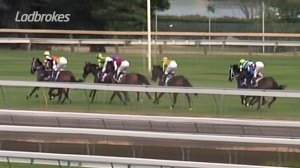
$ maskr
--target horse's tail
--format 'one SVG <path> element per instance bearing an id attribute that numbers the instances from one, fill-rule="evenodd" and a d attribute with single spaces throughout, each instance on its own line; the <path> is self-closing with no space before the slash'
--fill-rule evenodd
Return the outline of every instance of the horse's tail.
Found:
<path id="1" fill-rule="evenodd" d="M 76 80 L 76 78 L 72 75 L 71 78 L 71 82 L 83 82 L 85 80 L 81 79 Z"/>
<path id="2" fill-rule="evenodd" d="M 278 88 L 280 90 L 284 90 L 286 87 L 286 85 L 279 85 Z"/>
<path id="3" fill-rule="evenodd" d="M 140 81 L 144 84 L 146 85 L 150 85 L 150 83 L 146 77 L 144 75 L 137 73 L 138 79 Z"/>
<path id="4" fill-rule="evenodd" d="M 183 81 L 183 85 L 186 87 L 193 87 L 191 83 L 190 83 L 188 79 L 185 78 Z M 198 94 L 196 93 L 193 94 L 196 96 L 198 96 Z"/>

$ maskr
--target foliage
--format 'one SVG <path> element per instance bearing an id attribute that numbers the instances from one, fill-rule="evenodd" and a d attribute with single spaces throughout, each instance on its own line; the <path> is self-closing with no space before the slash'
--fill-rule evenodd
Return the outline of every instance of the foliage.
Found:
<path id="1" fill-rule="evenodd" d="M 270 2 L 270 6 L 276 8 L 278 13 L 277 14 L 280 20 L 283 20 L 287 22 L 299 22 L 300 18 L 300 1 L 298 0 L 273 0 L 271 1 Z"/>
<path id="2" fill-rule="evenodd" d="M 4 0 L 0 2 L 0 26 L 10 28 L 49 28 L 72 29 L 76 29 L 119 30 L 144 30 L 146 26 L 147 14 L 146 7 L 147 9 L 147 0 L 129 0 L 125 1 L 121 0 L 78 0 L 74 1 L 68 0 L 25 0 L 21 1 L 15 0 Z M 29 14 L 35 11 L 46 14 L 55 12 L 62 14 L 71 14 L 70 18 L 70 22 L 66 23 L 50 22 L 52 23 L 40 22 L 29 23 L 27 22 L 23 23 L 15 22 L 16 11 Z M 169 0 L 152 0 L 151 5 L 152 15 L 154 10 L 158 10 L 162 11 L 170 7 Z"/>

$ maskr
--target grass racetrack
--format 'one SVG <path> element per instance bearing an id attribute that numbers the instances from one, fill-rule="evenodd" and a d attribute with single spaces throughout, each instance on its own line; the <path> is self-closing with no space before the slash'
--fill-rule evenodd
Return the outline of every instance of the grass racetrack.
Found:
<path id="1" fill-rule="evenodd" d="M 270 110 L 265 107 L 258 111 L 254 108 L 246 108 L 240 104 L 240 100 L 238 96 L 224 96 L 222 103 L 219 96 L 205 95 L 192 96 L 193 110 L 189 112 L 187 102 L 183 95 L 179 96 L 175 109 L 170 110 L 171 98 L 168 94 L 163 97 L 158 105 L 154 104 L 143 94 L 143 102 L 135 102 L 136 93 L 130 93 L 130 97 L 132 102 L 125 106 L 116 98 L 112 104 L 107 104 L 112 92 L 98 91 L 94 103 L 88 103 L 88 97 L 89 91 L 79 90 L 71 90 L 70 96 L 73 104 L 58 104 L 55 102 L 48 102 L 46 107 L 43 95 L 43 89 L 40 89 L 38 98 L 33 97 L 26 101 L 26 97 L 32 88 L 2 87 L 3 93 L 0 97 L 0 108 L 19 109 L 49 110 L 60 111 L 78 111 L 85 112 L 138 114 L 157 115 L 198 116 L 223 117 L 250 118 L 288 119 L 297 120 L 300 118 L 300 99 L 282 98 L 278 98 Z M 194 86 L 201 87 L 235 88 L 236 82 L 228 82 L 228 72 L 230 64 L 238 63 L 238 60 L 243 57 L 247 59 L 260 60 L 265 63 L 264 76 L 273 76 L 278 83 L 286 85 L 288 90 L 296 90 L 300 88 L 300 81 L 298 77 L 300 73 L 300 57 L 292 56 L 239 56 L 203 55 L 167 55 L 172 59 L 177 61 L 178 67 L 175 74 L 185 75 Z M 43 51 L 7 50 L 0 50 L 0 80 L 21 80 L 36 81 L 36 75 L 30 74 L 30 64 L 34 56 L 43 59 L 42 55 Z M 53 54 L 60 56 L 64 56 L 68 58 L 68 64 L 66 69 L 72 71 L 77 78 L 82 78 L 83 67 L 86 61 L 96 63 L 96 53 L 79 53 L 53 52 Z M 120 55 L 131 63 L 128 72 L 138 72 L 144 74 L 150 81 L 150 75 L 147 71 L 147 58 L 142 55 Z M 91 73 L 85 82 L 93 83 L 93 77 Z M 160 62 L 160 57 L 154 57 L 153 62 L 159 64 Z M 217 106 L 215 100 L 223 105 L 221 110 Z M 157 83 L 150 82 L 154 85 Z M 44 89 L 45 93 L 48 90 Z"/>

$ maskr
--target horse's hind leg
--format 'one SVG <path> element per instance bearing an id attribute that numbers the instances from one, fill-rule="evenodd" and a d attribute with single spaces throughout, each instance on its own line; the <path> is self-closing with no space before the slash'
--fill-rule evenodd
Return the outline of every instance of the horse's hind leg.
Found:
<path id="1" fill-rule="evenodd" d="M 272 99 L 268 104 L 268 108 L 270 108 L 272 104 L 276 101 L 276 99 L 278 98 L 274 97 Z"/>
<path id="2" fill-rule="evenodd" d="M 91 101 L 92 104 L 94 102 L 94 99 L 96 94 L 96 90 L 92 90 L 90 94 L 92 93 L 92 100 Z M 92 92 L 93 92 L 93 93 Z"/>
<path id="3" fill-rule="evenodd" d="M 63 95 L 64 93 L 64 99 L 61 101 L 62 105 L 68 98 L 70 104 L 71 102 L 72 104 L 70 97 L 69 99 L 69 94 L 70 90 L 68 87 L 65 91 L 65 89 L 62 89 Z"/>
<path id="4" fill-rule="evenodd" d="M 94 91 L 95 90 L 91 90 L 89 94 L 89 97 L 92 97 L 92 95 Z"/>
<path id="5" fill-rule="evenodd" d="M 262 106 L 266 104 L 267 102 L 266 98 L 264 97 L 262 97 Z"/>
<path id="6" fill-rule="evenodd" d="M 177 101 L 177 99 L 178 93 L 173 93 L 173 103 L 170 108 L 171 109 L 173 109 Z"/>
<path id="7" fill-rule="evenodd" d="M 257 110 L 259 110 L 261 106 L 261 101 L 262 97 L 257 97 L 257 101 L 258 105 L 257 106 Z"/>
<path id="8" fill-rule="evenodd" d="M 249 97 L 250 100 L 249 101 L 247 101 L 246 107 L 252 107 L 258 101 L 259 97 L 256 96 L 253 96 L 253 97 Z M 251 99 L 250 99 L 251 98 Z"/>
<path id="9" fill-rule="evenodd" d="M 242 95 L 241 98 L 241 104 L 245 105 L 246 103 L 245 98 L 246 97 Z"/>
<path id="10" fill-rule="evenodd" d="M 62 92 L 63 89 L 58 89 L 58 94 L 57 92 L 58 98 L 57 103 L 62 103 L 61 98 L 62 100 L 62 94 L 63 90 Z"/>
<path id="11" fill-rule="evenodd" d="M 118 96 L 121 102 L 123 102 L 124 105 L 126 105 L 126 100 L 123 101 L 122 97 L 120 93 L 121 92 L 115 91 L 114 91 L 110 99 L 109 105 L 110 103 L 111 105 L 112 101 L 116 95 Z"/>
<path id="12" fill-rule="evenodd" d="M 150 101 L 151 100 L 153 99 L 151 95 L 147 92 L 146 93 L 146 94 Z"/>
<path id="13" fill-rule="evenodd" d="M 190 110 L 192 110 L 191 100 L 190 95 L 186 93 L 185 95 L 186 95 L 188 101 L 189 109 Z"/>
<path id="14" fill-rule="evenodd" d="M 39 87 L 34 87 L 34 88 L 29 94 L 26 98 L 27 99 L 31 98 L 31 97 L 33 94 L 34 93 L 38 90 L 39 90 Z M 38 97 L 38 95 L 35 96 Z"/>
<path id="15" fill-rule="evenodd" d="M 125 101 L 129 101 L 130 103 L 130 99 L 128 93 L 128 92 L 123 91 L 125 92 L 123 92 L 125 99 Z"/>

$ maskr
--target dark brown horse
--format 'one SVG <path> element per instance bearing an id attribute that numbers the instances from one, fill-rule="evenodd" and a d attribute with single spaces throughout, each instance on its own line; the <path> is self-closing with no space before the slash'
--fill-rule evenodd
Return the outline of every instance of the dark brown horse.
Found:
<path id="1" fill-rule="evenodd" d="M 120 82 L 117 84 L 122 84 L 139 85 L 150 85 L 150 83 L 147 78 L 143 75 L 139 73 L 135 73 L 133 72 L 131 73 L 123 74 L 120 78 Z M 140 92 L 137 92 L 137 96 L 136 101 L 142 101 L 142 99 L 140 99 Z M 127 93 L 128 92 L 123 92 L 125 96 L 125 99 L 128 101 L 130 101 L 128 96 Z M 146 93 L 147 96 L 151 101 L 152 99 L 151 95 L 147 92 Z"/>
<path id="2" fill-rule="evenodd" d="M 46 67 L 43 64 L 38 58 L 36 59 L 33 58 L 31 64 L 31 66 L 30 73 L 33 74 L 37 71 L 37 81 L 48 81 L 43 77 L 46 76 L 51 75 L 51 73 L 50 71 L 46 71 Z M 58 90 L 57 94 L 52 93 L 57 89 L 51 88 L 48 93 L 48 94 L 50 98 L 51 99 L 55 97 L 60 94 L 61 96 L 62 92 L 61 90 Z M 27 99 L 31 98 L 32 95 L 38 90 L 39 90 L 39 87 L 35 87 L 29 94 L 27 97 Z M 37 97 L 38 97 L 37 93 L 36 96 Z"/>
<path id="3" fill-rule="evenodd" d="M 284 85 L 280 85 L 275 81 L 273 77 L 264 77 L 256 81 L 257 85 L 256 86 L 252 86 L 251 84 L 246 85 L 242 85 L 242 81 L 246 78 L 247 78 L 251 77 L 246 73 L 248 72 L 240 72 L 239 67 L 239 66 L 235 64 L 230 66 L 229 75 L 229 76 L 228 80 L 231 81 L 235 78 L 236 78 L 238 88 L 261 89 L 271 89 L 271 90 L 275 89 L 279 90 L 283 90 L 285 87 Z M 261 106 L 267 103 L 265 97 L 257 96 L 241 96 L 241 103 L 249 107 L 253 106 L 256 103 L 258 103 L 257 110 L 259 110 Z M 276 101 L 276 97 L 273 97 L 271 101 L 268 104 L 268 108 L 270 108 L 272 104 Z"/>
<path id="4" fill-rule="evenodd" d="M 31 65 L 31 73 L 37 72 L 37 81 L 49 81 L 49 76 L 52 75 L 52 70 L 46 70 L 45 66 L 43 66 L 43 63 L 37 58 L 38 59 L 33 58 Z M 59 102 L 64 103 L 67 99 L 71 102 L 68 96 L 69 92 L 69 89 L 57 88 L 50 88 L 48 94 L 49 92 L 50 99 L 53 97 L 59 96 L 58 101 Z M 68 71 L 60 71 L 57 75 L 56 82 L 81 82 L 84 80 L 76 80 L 76 79 L 72 72 Z M 34 92 L 40 88 L 36 87 L 32 90 L 32 91 L 27 98 L 31 97 Z M 57 94 L 52 93 L 54 89 L 58 89 L 58 90 Z M 61 100 L 63 94 L 65 99 Z"/>
<path id="5" fill-rule="evenodd" d="M 236 64 L 232 64 L 234 65 L 230 65 L 230 67 L 228 77 L 228 81 L 232 82 L 235 78 L 237 83 L 237 88 L 247 88 L 246 84 L 242 84 L 243 77 L 239 76 L 241 75 L 239 66 Z M 247 104 L 246 100 L 246 96 L 242 95 L 241 96 L 241 104 L 245 105 Z"/>
<path id="6" fill-rule="evenodd" d="M 280 85 L 277 83 L 273 77 L 264 77 L 257 81 L 257 86 L 253 87 L 253 89 L 261 89 L 280 90 L 284 90 L 286 86 L 284 85 Z M 267 103 L 267 101 L 263 98 L 265 97 L 258 96 L 254 96 L 247 104 L 247 106 L 252 106 L 256 103 L 258 103 L 257 110 L 259 110 L 261 106 Z M 268 108 L 270 108 L 272 104 L 276 101 L 277 98 L 276 97 L 272 97 L 272 99 L 268 104 Z"/>
<path id="7" fill-rule="evenodd" d="M 103 80 L 105 81 L 102 81 L 101 76 L 102 76 L 101 71 L 102 69 L 97 68 L 97 64 L 85 63 L 85 65 L 83 69 L 83 73 L 82 75 L 85 79 L 87 75 L 91 73 L 94 75 L 94 83 L 116 83 L 114 79 L 113 80 L 114 71 L 113 67 L 110 67 L 109 63 L 108 65 L 107 72 L 106 79 Z M 146 77 L 141 74 L 137 73 L 127 73 L 129 74 L 124 74 L 121 78 L 119 84 L 124 84 L 143 85 L 150 85 L 150 84 Z M 119 92 L 114 92 L 110 99 L 110 104 L 116 95 L 120 98 L 121 102 L 122 100 L 123 99 L 119 96 L 121 96 Z M 94 95 L 95 97 L 96 90 L 93 90 L 90 94 L 90 96 L 93 96 L 92 98 L 92 102 L 94 100 Z M 128 101 L 129 99 L 128 94 L 125 92 L 123 92 L 123 93 L 125 97 L 125 101 Z M 137 101 L 140 101 L 140 94 L 138 91 L 137 96 Z M 153 98 L 148 94 L 150 93 L 146 93 L 146 94 L 150 100 L 151 99 Z"/>
<path id="8" fill-rule="evenodd" d="M 113 69 L 113 64 L 109 63 L 108 62 L 108 67 L 105 73 L 107 74 L 105 78 L 103 80 L 102 77 L 102 68 L 97 68 L 99 67 L 95 64 L 89 63 L 86 62 L 83 68 L 83 72 L 82 77 L 85 78 L 91 73 L 94 77 L 94 83 L 113 83 L 113 74 L 114 76 Z M 112 100 L 115 95 L 117 95 L 121 101 L 125 104 L 126 104 L 125 100 L 124 102 L 119 92 L 114 92 L 111 98 L 111 101 Z M 97 91 L 98 90 L 92 90 L 89 95 L 89 97 L 93 97 L 92 98 L 91 102 L 94 102 L 95 95 Z M 110 100 L 110 104 L 111 102 Z"/>
<path id="9" fill-rule="evenodd" d="M 187 78 L 181 75 L 175 76 L 168 80 L 167 85 L 168 86 L 177 86 L 188 87 L 192 87 L 191 83 L 189 82 Z M 162 67 L 159 65 L 153 65 L 152 70 L 152 77 L 151 79 L 155 82 L 159 79 L 158 85 L 163 86 L 165 86 L 165 84 L 163 80 L 162 81 L 164 73 Z M 176 104 L 178 93 L 173 93 L 173 101 L 171 106 L 170 107 L 172 110 Z M 164 95 L 164 93 L 160 93 L 157 97 L 157 93 L 155 93 L 155 98 L 154 103 L 158 104 L 159 103 L 159 99 Z M 189 109 L 190 110 L 192 110 L 191 100 L 190 95 L 186 93 L 187 94 L 185 94 L 188 101 Z M 195 95 L 197 95 L 196 93 Z"/>

